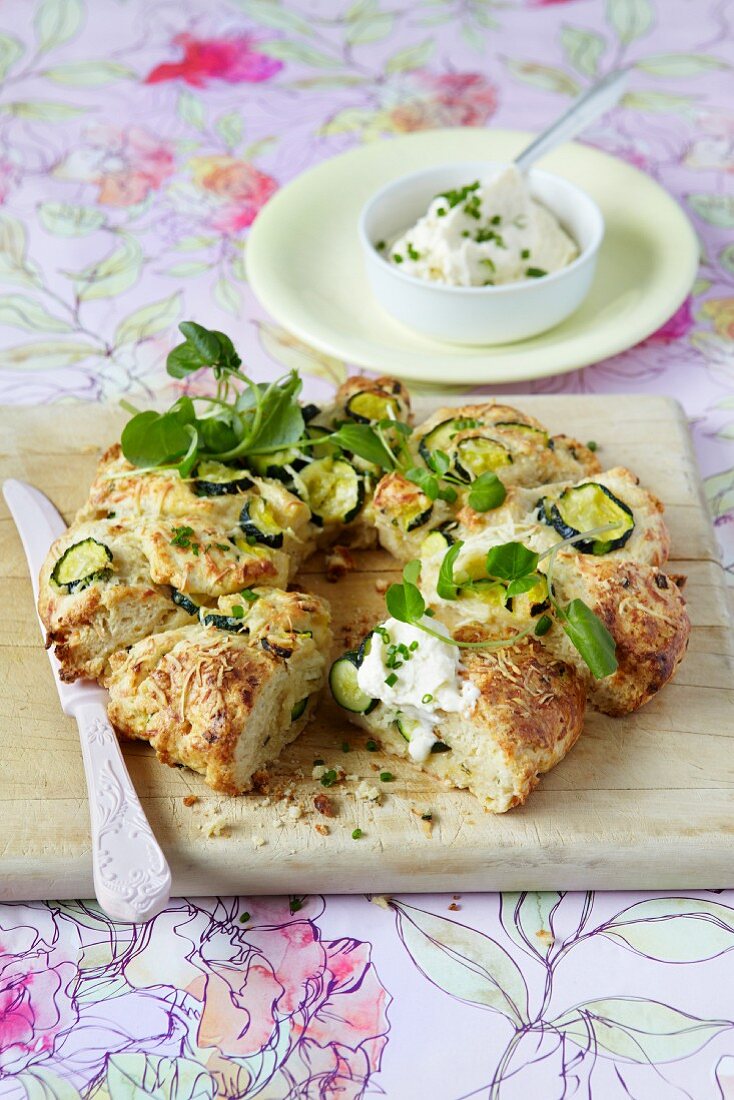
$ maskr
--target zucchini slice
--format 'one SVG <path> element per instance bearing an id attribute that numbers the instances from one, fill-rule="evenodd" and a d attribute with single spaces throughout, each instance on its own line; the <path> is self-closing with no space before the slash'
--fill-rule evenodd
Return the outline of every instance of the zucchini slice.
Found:
<path id="1" fill-rule="evenodd" d="M 294 704 L 294 705 L 291 711 L 291 722 L 294 722 L 303 716 L 309 701 L 310 696 L 306 696 Z"/>
<path id="2" fill-rule="evenodd" d="M 395 720 L 395 724 L 400 734 L 406 742 L 410 743 L 413 733 L 420 728 L 420 722 L 414 719 L 411 719 L 402 714 L 398 714 Z M 436 740 L 431 746 L 430 751 L 431 754 L 445 753 L 451 750 L 450 746 L 440 740 Z"/>
<path id="3" fill-rule="evenodd" d="M 287 660 L 293 655 L 293 650 L 292 635 L 281 636 L 280 642 L 269 636 L 263 636 L 260 641 L 263 649 L 277 657 Z"/>
<path id="4" fill-rule="evenodd" d="M 453 450 L 454 467 L 457 475 L 464 481 L 471 482 L 484 473 L 494 471 L 504 466 L 511 464 L 513 460 L 508 448 L 496 440 L 480 435 L 466 437 L 458 442 Z"/>
<path id="5" fill-rule="evenodd" d="M 288 481 L 291 475 L 287 467 L 297 470 L 305 466 L 308 460 L 296 447 L 284 449 L 267 455 L 253 455 L 248 457 L 248 462 L 254 472 L 260 476 L 277 479 L 283 481 Z"/>
<path id="6" fill-rule="evenodd" d="M 400 409 L 398 401 L 381 390 L 368 391 L 358 391 L 350 397 L 345 406 L 345 414 L 359 423 L 366 423 L 388 419 L 399 419 Z"/>
<path id="7" fill-rule="evenodd" d="M 225 631 L 233 633 L 247 633 L 249 628 L 246 625 L 243 617 L 238 617 L 206 612 L 202 607 L 200 614 L 200 620 L 203 626 L 208 627 L 213 627 Z"/>
<path id="8" fill-rule="evenodd" d="M 444 555 L 454 540 L 449 534 L 436 529 L 430 532 L 422 541 L 419 552 L 419 558 L 424 559 L 432 558 L 440 555 Z"/>
<path id="9" fill-rule="evenodd" d="M 90 537 L 68 547 L 56 563 L 51 574 L 51 580 L 57 587 L 65 587 L 68 593 L 82 591 L 95 581 L 107 581 L 113 573 L 109 566 L 113 559 L 112 553 L 106 545 Z"/>
<path id="10" fill-rule="evenodd" d="M 259 543 L 274 549 L 282 547 L 284 538 L 283 530 L 277 522 L 268 503 L 261 497 L 253 497 L 245 502 L 240 515 L 240 526 L 248 542 Z"/>
<path id="11" fill-rule="evenodd" d="M 348 523 L 358 515 L 364 503 L 365 493 L 364 480 L 355 468 L 342 458 L 324 457 L 311 463 L 300 473 L 299 478 L 307 494 L 307 502 L 311 510 L 313 523 L 321 527 L 329 523 Z"/>
<path id="12" fill-rule="evenodd" d="M 189 596 L 173 587 L 172 592 L 172 602 L 176 605 L 180 607 L 190 615 L 198 615 L 200 611 L 200 606 L 195 603 Z"/>
<path id="13" fill-rule="evenodd" d="M 406 532 L 412 532 L 425 525 L 430 519 L 433 512 L 433 504 L 426 495 L 421 492 L 416 495 L 416 499 L 402 510 L 401 518 L 403 527 Z"/>
<path id="14" fill-rule="evenodd" d="M 358 665 L 359 661 L 357 653 L 350 651 L 341 656 L 332 664 L 329 675 L 329 684 L 332 695 L 339 706 L 352 713 L 369 714 L 378 704 L 380 700 L 371 698 L 358 685 Z"/>
<path id="15" fill-rule="evenodd" d="M 505 422 L 497 422 L 494 426 L 499 429 L 525 435 L 529 440 L 534 441 L 544 446 L 549 446 L 549 435 L 547 431 L 521 422 L 509 421 Z"/>
<path id="16" fill-rule="evenodd" d="M 596 482 L 588 482 L 565 490 L 555 499 L 546 496 L 538 502 L 538 518 L 553 528 L 564 538 L 569 538 L 591 529 L 614 522 L 615 527 L 600 538 L 584 539 L 573 544 L 580 553 L 602 555 L 624 546 L 634 530 L 635 524 L 632 510 L 604 485 Z"/>
<path id="17" fill-rule="evenodd" d="M 483 423 L 477 419 L 464 417 L 448 419 L 440 423 L 421 438 L 419 445 L 419 453 L 426 463 L 430 453 L 436 450 L 447 452 L 451 449 L 452 441 L 459 432 L 483 427 Z"/>
<path id="18" fill-rule="evenodd" d="M 421 724 L 418 720 L 409 718 L 400 712 L 395 719 L 395 724 L 398 731 L 405 741 L 409 743 L 414 732 L 419 729 Z"/>
<path id="19" fill-rule="evenodd" d="M 196 496 L 207 497 L 238 494 L 246 491 L 253 487 L 253 482 L 244 470 L 213 461 L 201 461 L 196 470 L 197 476 L 193 483 L 193 490 Z"/>

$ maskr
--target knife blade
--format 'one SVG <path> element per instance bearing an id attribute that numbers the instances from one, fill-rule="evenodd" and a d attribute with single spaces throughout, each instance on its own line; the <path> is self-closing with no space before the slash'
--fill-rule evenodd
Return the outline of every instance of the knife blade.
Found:
<path id="1" fill-rule="evenodd" d="M 48 654 L 63 712 L 77 720 L 89 798 L 94 888 L 99 904 L 112 919 L 127 922 L 146 922 L 164 908 L 170 896 L 171 874 L 167 862 L 148 822 L 126 768 L 117 738 L 106 712 L 107 691 L 92 681 L 77 681 L 69 685 L 61 679 L 59 663 L 50 648 Z M 50 546 L 66 529 L 66 523 L 49 499 L 35 487 L 14 478 L 3 483 L 3 495 L 20 537 L 28 564 L 36 606 L 38 601 L 39 575 Z"/>

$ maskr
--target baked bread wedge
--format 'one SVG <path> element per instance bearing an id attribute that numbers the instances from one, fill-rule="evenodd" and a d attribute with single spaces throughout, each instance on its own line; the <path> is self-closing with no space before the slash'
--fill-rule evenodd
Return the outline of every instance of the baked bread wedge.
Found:
<path id="1" fill-rule="evenodd" d="M 551 655 L 536 639 L 526 638 L 514 646 L 493 651 L 462 651 L 461 660 L 451 668 L 451 653 L 434 653 L 438 645 L 414 628 L 401 627 L 390 619 L 379 628 L 398 645 L 418 645 L 404 665 L 389 673 L 390 660 L 384 663 L 384 646 L 392 644 L 373 633 L 369 641 L 370 651 L 361 665 L 365 669 L 377 649 L 383 650 L 383 668 L 378 671 L 377 683 L 386 671 L 397 679 L 391 692 L 378 687 L 384 697 L 381 702 L 369 697 L 370 676 L 350 676 L 347 663 L 342 670 L 338 661 L 331 669 L 331 686 L 337 702 L 363 707 L 362 712 L 350 711 L 349 718 L 376 737 L 387 752 L 410 760 L 427 773 L 453 787 L 470 790 L 488 812 L 502 813 L 524 802 L 543 774 L 559 763 L 575 743 L 583 727 L 586 694 L 585 681 L 570 664 Z M 486 636 L 486 631 L 465 628 L 454 633 L 456 639 L 470 642 Z M 400 684 L 410 671 L 409 689 L 401 693 Z M 358 690 L 349 698 L 349 679 Z"/>
<path id="2" fill-rule="evenodd" d="M 263 783 L 267 766 L 298 736 L 309 719 L 325 677 L 330 638 L 328 606 L 321 599 L 303 594 L 262 589 L 254 591 L 255 603 L 229 598 L 193 625 L 150 636 L 112 658 L 105 683 L 110 693 L 109 716 L 116 728 L 127 737 L 149 741 L 161 762 L 174 766 L 183 765 L 201 774 L 212 789 L 235 796 Z"/>

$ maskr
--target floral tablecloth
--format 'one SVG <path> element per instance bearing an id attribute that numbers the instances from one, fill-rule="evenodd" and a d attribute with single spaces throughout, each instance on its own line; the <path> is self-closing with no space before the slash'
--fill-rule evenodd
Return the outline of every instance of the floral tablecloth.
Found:
<path id="1" fill-rule="evenodd" d="M 5 0 L 0 9 L 0 280 L 0 402 L 30 404 L 149 396 L 168 389 L 163 363 L 179 320 L 190 316 L 231 333 L 256 377 L 297 365 L 316 400 L 344 377 L 349 365 L 304 347 L 262 314 L 246 285 L 246 232 L 264 203 L 285 181 L 326 156 L 393 134 L 446 125 L 541 127 L 599 74 L 622 62 L 635 65 L 629 94 L 586 139 L 650 172 L 680 199 L 701 236 L 701 271 L 691 297 L 658 333 L 624 356 L 526 388 L 546 392 L 652 391 L 676 395 L 689 414 L 726 566 L 734 566 L 734 236 L 731 5 L 717 0 L 365 0 L 341 3 L 318 0 Z M 115 926 L 90 903 L 0 905 L 0 1096 L 33 1100 L 248 1097 L 290 1100 L 520 1098 L 734 1098 L 734 891 L 679 895 L 547 894 L 404 897 L 380 906 L 366 897 L 177 900 L 148 927 Z"/>

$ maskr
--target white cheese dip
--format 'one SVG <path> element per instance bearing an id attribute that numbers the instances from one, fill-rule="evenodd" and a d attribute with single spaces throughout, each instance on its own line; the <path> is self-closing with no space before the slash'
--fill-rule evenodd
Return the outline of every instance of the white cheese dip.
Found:
<path id="1" fill-rule="evenodd" d="M 550 211 L 531 197 L 524 178 L 515 166 L 510 165 L 485 182 L 469 182 L 468 186 L 436 196 L 423 217 L 391 245 L 386 254 L 389 261 L 398 265 L 405 273 L 424 280 L 465 287 L 503 284 L 538 278 L 564 268 L 578 255 L 578 248 Z"/>
<path id="2" fill-rule="evenodd" d="M 404 729 L 409 730 L 408 756 L 415 762 L 422 762 L 429 756 L 432 746 L 439 740 L 434 731 L 443 713 L 457 712 L 468 716 L 480 695 L 478 688 L 468 680 L 461 677 L 460 648 L 429 635 L 417 627 L 389 618 L 371 636 L 369 649 L 358 671 L 358 686 L 371 697 L 394 709 L 396 718 L 400 717 Z M 434 618 L 428 618 L 425 623 L 434 631 L 448 637 L 449 630 Z"/>

